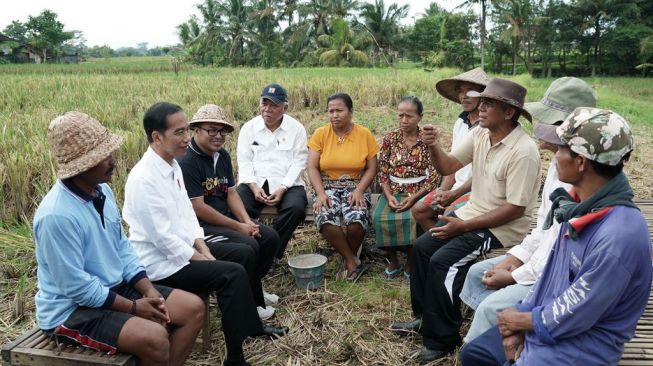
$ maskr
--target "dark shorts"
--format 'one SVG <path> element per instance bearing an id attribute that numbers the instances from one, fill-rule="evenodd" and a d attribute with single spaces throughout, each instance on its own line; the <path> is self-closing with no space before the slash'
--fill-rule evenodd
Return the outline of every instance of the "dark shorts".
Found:
<path id="1" fill-rule="evenodd" d="M 100 308 L 78 307 L 66 320 L 64 323 L 53 329 L 43 331 L 48 335 L 60 343 L 76 346 L 81 346 L 89 348 L 109 354 L 115 354 L 118 350 L 118 337 L 124 325 L 133 315 L 126 313 Z M 138 291 L 124 283 L 123 283 L 111 289 L 118 294 L 129 299 L 140 299 L 142 296 Z M 173 289 L 165 286 L 154 285 L 164 298 L 168 298 Z"/>

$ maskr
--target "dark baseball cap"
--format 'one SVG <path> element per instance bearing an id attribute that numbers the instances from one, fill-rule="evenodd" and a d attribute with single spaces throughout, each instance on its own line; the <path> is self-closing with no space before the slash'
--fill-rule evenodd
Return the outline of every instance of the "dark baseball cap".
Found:
<path id="1" fill-rule="evenodd" d="M 278 104 L 284 103 L 288 101 L 287 97 L 287 93 L 285 89 L 281 85 L 272 83 L 264 87 L 261 93 L 260 97 L 271 100 L 273 103 Z"/>

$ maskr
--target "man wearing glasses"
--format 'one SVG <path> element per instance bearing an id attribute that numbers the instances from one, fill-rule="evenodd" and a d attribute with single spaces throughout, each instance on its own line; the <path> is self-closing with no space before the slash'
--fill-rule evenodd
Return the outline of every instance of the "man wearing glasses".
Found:
<path id="1" fill-rule="evenodd" d="M 288 243 L 296 227 L 304 220 L 307 203 L 305 184 L 302 175 L 307 163 L 307 135 L 304 126 L 294 118 L 286 114 L 288 107 L 287 91 L 280 85 L 271 83 L 263 89 L 260 96 L 259 109 L 260 114 L 243 125 L 238 138 L 237 155 L 239 174 L 239 183 L 237 190 L 250 216 L 257 217 L 265 206 L 277 206 L 278 212 L 273 227 L 281 239 L 281 246 L 275 256 L 281 259 Z"/>
<path id="2" fill-rule="evenodd" d="M 273 316 L 274 308 L 270 306 L 278 300 L 278 296 L 271 294 L 264 294 L 260 280 L 268 273 L 281 243 L 279 236 L 272 228 L 253 222 L 236 190 L 231 158 L 224 146 L 227 135 L 235 129 L 222 108 L 213 104 L 208 104 L 199 108 L 189 123 L 194 134 L 187 149 L 188 153 L 177 158 L 182 171 L 186 190 L 191 201 L 193 209 L 206 235 L 213 236 L 207 241 L 224 239 L 231 243 L 238 243 L 252 251 L 256 258 L 256 274 L 250 278 L 259 316 L 264 320 Z"/>

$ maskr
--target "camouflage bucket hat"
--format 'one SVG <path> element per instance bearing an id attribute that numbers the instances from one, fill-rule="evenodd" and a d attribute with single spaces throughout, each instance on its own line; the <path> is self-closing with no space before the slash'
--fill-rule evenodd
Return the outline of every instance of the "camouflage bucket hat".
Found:
<path id="1" fill-rule="evenodd" d="M 232 123 L 229 122 L 229 118 L 226 112 L 220 107 L 214 104 L 207 104 L 200 107 L 194 115 L 189 123 L 191 125 L 198 123 L 205 122 L 215 123 L 219 124 L 224 125 L 229 132 L 233 132 L 235 128 Z"/>
<path id="2" fill-rule="evenodd" d="M 560 145 L 567 145 L 572 151 L 593 161 L 612 166 L 618 165 L 628 153 L 634 149 L 634 141 L 630 127 L 625 119 L 613 111 L 595 108 L 579 107 L 572 112 L 569 116 L 557 129 L 557 133 L 560 140 Z"/>

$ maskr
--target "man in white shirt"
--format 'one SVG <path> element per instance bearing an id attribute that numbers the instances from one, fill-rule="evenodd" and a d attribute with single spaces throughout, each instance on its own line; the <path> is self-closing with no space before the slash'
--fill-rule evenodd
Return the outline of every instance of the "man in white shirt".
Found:
<path id="1" fill-rule="evenodd" d="M 147 273 L 154 283 L 182 289 L 199 294 L 216 293 L 222 317 L 222 323 L 227 349 L 226 365 L 246 365 L 241 344 L 246 337 L 259 335 L 276 336 L 285 334 L 288 329 L 263 325 L 257 313 L 249 277 L 255 274 L 256 255 L 246 246 L 228 246 L 211 240 L 204 242 L 204 232 L 198 222 L 187 194 L 181 169 L 174 157 L 185 155 L 190 139 L 188 121 L 180 106 L 164 102 L 155 104 L 146 111 L 144 118 L 144 128 L 150 146 L 142 158 L 130 171 L 125 188 L 124 219 L 129 224 L 131 242 Z"/>
<path id="2" fill-rule="evenodd" d="M 543 229 L 544 221 L 551 207 L 550 194 L 556 189 L 561 187 L 567 190 L 572 186 L 559 180 L 555 159 L 550 164 L 542 193 L 542 202 L 537 214 L 537 227 L 518 245 L 514 247 L 505 255 L 480 262 L 473 265 L 468 272 L 460 297 L 462 301 L 475 310 L 474 319 L 464 340 L 467 344 L 497 324 L 497 313 L 516 304 L 525 297 L 545 266 L 552 247 L 559 233 L 560 223 L 554 220 L 553 225 L 547 230 Z M 557 151 L 555 127 L 563 121 L 577 107 L 596 107 L 595 95 L 590 86 L 580 79 L 572 77 L 564 77 L 553 81 L 541 102 L 526 103 L 525 107 L 539 123 L 534 127 L 534 134 L 540 141 L 540 148 L 554 152 Z"/>
<path id="3" fill-rule="evenodd" d="M 307 135 L 304 126 L 294 118 L 286 114 L 288 103 L 286 90 L 280 84 L 270 84 L 263 89 L 260 97 L 259 108 L 260 114 L 243 125 L 239 134 L 237 150 L 237 158 L 239 173 L 237 190 L 249 215 L 256 218 L 265 206 L 277 206 L 278 212 L 273 227 L 281 237 L 281 246 L 276 254 L 276 258 L 281 258 L 295 229 L 304 219 L 307 202 L 305 184 L 302 175 L 307 163 Z"/>

